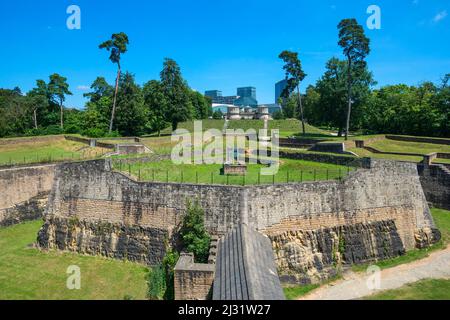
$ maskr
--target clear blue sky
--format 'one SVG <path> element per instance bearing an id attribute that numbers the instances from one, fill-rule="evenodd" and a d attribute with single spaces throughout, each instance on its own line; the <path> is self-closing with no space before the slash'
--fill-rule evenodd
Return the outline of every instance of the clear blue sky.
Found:
<path id="1" fill-rule="evenodd" d="M 274 83 L 284 77 L 282 65 L 277 56 L 284 49 L 299 51 L 307 77 L 303 88 L 317 80 L 323 72 L 325 63 L 332 56 L 342 57 L 337 41 L 337 24 L 343 18 L 355 17 L 364 26 L 371 43 L 372 52 L 368 58 L 369 66 L 380 85 L 402 83 L 414 85 L 426 80 L 437 82 L 444 74 L 450 72 L 450 0 L 357 0 L 291 1 L 247 0 L 179 0 L 151 1 L 55 0 L 49 1 L 17 0 L 0 2 L 0 25 L 2 44 L 0 52 L 0 87 L 11 88 L 18 86 L 25 92 L 33 87 L 36 79 L 47 79 L 50 74 L 56 72 L 66 76 L 74 95 L 68 98 L 66 106 L 82 108 L 85 102 L 82 95 L 98 75 L 105 76 L 110 83 L 114 82 L 116 67 L 108 59 L 108 53 L 98 49 L 98 44 L 117 32 L 126 32 L 130 39 L 129 52 L 122 57 L 123 69 L 133 72 L 140 84 L 158 78 L 164 57 L 171 57 L 178 62 L 191 88 L 202 92 L 208 89 L 220 89 L 226 95 L 235 94 L 236 87 L 249 85 L 257 87 L 257 97 L 260 103 L 272 103 L 274 99 Z M 81 30 L 69 30 L 66 26 L 66 8 L 74 3 L 81 8 Z M 367 8 L 371 3 L 381 7 L 381 30 L 369 30 L 366 26 Z"/>

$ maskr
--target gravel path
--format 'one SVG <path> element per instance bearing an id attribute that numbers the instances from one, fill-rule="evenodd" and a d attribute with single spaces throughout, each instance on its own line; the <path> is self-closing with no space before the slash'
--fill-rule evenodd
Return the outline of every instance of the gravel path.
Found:
<path id="1" fill-rule="evenodd" d="M 361 298 L 378 292 L 381 290 L 396 289 L 406 284 L 418 281 L 427 278 L 441 278 L 450 279 L 450 245 L 446 249 L 433 252 L 427 257 L 413 262 L 382 270 L 379 285 L 379 289 L 370 289 L 367 283 L 373 283 L 374 276 L 363 273 L 355 273 L 350 271 L 344 275 L 344 278 L 319 288 L 300 298 L 300 300 L 344 300 Z"/>

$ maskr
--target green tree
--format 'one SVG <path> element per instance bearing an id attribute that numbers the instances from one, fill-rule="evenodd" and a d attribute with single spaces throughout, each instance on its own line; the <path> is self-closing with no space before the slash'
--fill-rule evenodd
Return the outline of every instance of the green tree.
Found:
<path id="1" fill-rule="evenodd" d="M 37 131 L 38 128 L 38 118 L 40 119 L 43 117 L 39 115 L 42 115 L 47 109 L 49 104 L 48 99 L 48 90 L 47 85 L 44 80 L 36 80 L 36 87 L 31 90 L 27 95 L 31 109 L 33 113 L 33 118 L 34 126 Z"/>
<path id="2" fill-rule="evenodd" d="M 165 116 L 167 122 L 171 123 L 172 127 L 172 130 L 176 130 L 179 122 L 190 120 L 193 116 L 193 107 L 189 97 L 188 89 L 189 89 L 185 81 L 182 77 L 180 68 L 176 62 L 169 58 L 165 58 L 163 65 L 163 69 L 160 74 L 161 82 L 165 96 L 168 102 L 168 107 Z"/>
<path id="3" fill-rule="evenodd" d="M 338 44 L 343 48 L 343 52 L 347 59 L 347 100 L 348 106 L 346 120 L 346 124 L 345 139 L 348 140 L 348 133 L 350 125 L 350 119 L 352 104 L 352 72 L 354 68 L 365 68 L 366 63 L 364 60 L 366 56 L 370 53 L 369 40 L 364 33 L 363 27 L 357 23 L 356 19 L 344 19 L 338 24 L 339 34 L 339 40 Z"/>
<path id="4" fill-rule="evenodd" d="M 212 113 L 212 109 L 210 100 L 208 99 L 202 94 L 196 91 L 192 90 L 190 90 L 190 99 L 193 107 L 195 120 L 196 119 L 207 119 Z"/>
<path id="5" fill-rule="evenodd" d="M 208 259 L 210 242 L 210 237 L 204 226 L 204 212 L 197 200 L 193 204 L 188 201 L 187 206 L 187 212 L 183 220 L 183 224 L 180 230 L 180 233 L 184 248 L 189 252 L 193 253 L 196 261 L 205 263 Z"/>
<path id="6" fill-rule="evenodd" d="M 67 78 L 66 78 L 56 73 L 50 76 L 50 80 L 48 86 L 48 90 L 50 94 L 51 98 L 53 102 L 59 105 L 60 109 L 60 128 L 63 129 L 64 127 L 64 106 L 63 106 L 65 99 L 65 95 L 73 95 L 69 90 L 69 86 L 67 82 Z"/>
<path id="7" fill-rule="evenodd" d="M 297 88 L 297 95 L 298 103 L 302 125 L 302 132 L 304 136 L 306 134 L 305 127 L 304 115 L 303 111 L 302 100 L 300 92 L 300 84 L 306 76 L 306 75 L 302 69 L 301 62 L 298 57 L 298 53 L 285 50 L 279 54 L 279 58 L 283 60 L 285 64 L 284 64 L 283 68 L 285 71 L 286 76 L 287 84 L 282 94 L 283 97 L 289 97 L 292 92 Z"/>
<path id="8" fill-rule="evenodd" d="M 165 116 L 168 108 L 168 101 L 165 95 L 161 82 L 155 80 L 151 80 L 145 84 L 143 88 L 144 102 L 145 106 L 148 111 L 148 126 L 152 132 L 157 132 L 159 137 L 162 130 L 168 126 Z"/>
<path id="9" fill-rule="evenodd" d="M 121 55 L 127 52 L 127 46 L 129 42 L 128 36 L 122 32 L 120 33 L 112 34 L 111 39 L 104 42 L 99 45 L 99 49 L 105 49 L 110 51 L 110 59 L 112 63 L 117 64 L 118 69 L 117 74 L 114 94 L 113 103 L 110 122 L 109 127 L 109 132 L 111 133 L 113 129 L 113 126 L 116 108 L 117 97 L 119 86 L 119 81 L 121 77 Z"/>
<path id="10" fill-rule="evenodd" d="M 213 118 L 214 119 L 218 120 L 223 119 L 223 115 L 224 116 L 221 110 L 218 110 L 214 111 L 212 116 Z"/>
<path id="11" fill-rule="evenodd" d="M 117 99 L 117 104 L 116 127 L 120 134 L 126 136 L 132 136 L 139 135 L 144 133 L 147 120 L 147 113 L 144 104 L 142 89 L 135 82 L 134 75 L 126 71 L 121 77 L 119 84 L 119 93 Z"/>

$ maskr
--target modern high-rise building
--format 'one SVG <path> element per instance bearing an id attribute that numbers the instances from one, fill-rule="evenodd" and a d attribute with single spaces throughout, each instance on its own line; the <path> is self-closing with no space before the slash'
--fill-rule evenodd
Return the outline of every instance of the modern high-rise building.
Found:
<path id="1" fill-rule="evenodd" d="M 237 89 L 237 95 L 238 97 L 234 102 L 235 105 L 244 107 L 248 106 L 254 108 L 258 107 L 258 102 L 256 99 L 256 88 L 254 87 L 242 87 Z"/>
<path id="2" fill-rule="evenodd" d="M 212 103 L 217 104 L 230 104 L 232 105 L 237 98 L 237 96 L 222 96 L 222 92 L 219 90 L 207 90 L 209 91 L 205 91 L 205 96 L 211 97 Z"/>
<path id="3" fill-rule="evenodd" d="M 278 104 L 278 101 L 281 96 L 283 92 L 283 91 L 287 85 L 287 80 L 285 79 L 280 81 L 275 84 L 275 104 Z"/>

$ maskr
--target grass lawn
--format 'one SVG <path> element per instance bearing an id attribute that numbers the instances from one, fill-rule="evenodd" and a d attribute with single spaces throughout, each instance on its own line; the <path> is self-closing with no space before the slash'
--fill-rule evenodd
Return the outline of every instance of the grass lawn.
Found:
<path id="1" fill-rule="evenodd" d="M 275 176 L 270 175 L 260 175 L 260 170 L 265 166 L 257 164 L 248 164 L 246 176 L 225 176 L 220 174 L 221 164 L 204 164 L 200 165 L 190 164 L 185 164 L 175 165 L 171 160 L 167 160 L 140 164 L 124 165 L 121 168 L 117 161 L 114 166 L 115 169 L 128 173 L 142 181 L 176 182 L 193 183 L 205 183 L 239 185 L 264 184 L 294 182 L 334 179 L 345 176 L 349 170 L 355 169 L 342 166 L 301 160 L 281 159 L 281 163 L 278 172 Z"/>
<path id="2" fill-rule="evenodd" d="M 397 155 L 385 154 L 373 153 L 368 150 L 360 148 L 349 148 L 346 150 L 353 152 L 359 156 L 360 157 L 368 157 L 380 159 L 384 159 L 402 161 L 416 162 L 417 163 L 423 160 L 423 157 L 417 156 L 411 156 Z"/>
<path id="3" fill-rule="evenodd" d="M 0 165 L 13 164 L 22 164 L 68 160 L 73 160 L 95 158 L 110 150 L 101 148 L 90 148 L 86 145 L 81 143 L 65 140 L 62 136 L 49 140 L 44 140 L 40 141 L 38 137 L 35 141 L 28 141 L 20 142 L 20 139 L 13 143 L 0 145 Z"/>
<path id="4" fill-rule="evenodd" d="M 450 280 L 442 279 L 426 279 L 414 283 L 408 284 L 397 289 L 389 290 L 384 291 L 364 298 L 370 300 L 450 300 Z"/>
<path id="5" fill-rule="evenodd" d="M 301 130 L 301 122 L 296 119 L 287 119 L 283 120 L 270 120 L 268 123 L 268 129 L 278 129 L 280 132 L 280 136 L 285 137 L 298 134 Z M 228 129 L 243 129 L 244 131 L 251 129 L 259 130 L 264 128 L 264 120 L 230 120 L 228 123 Z M 224 120 L 205 119 L 207 120 L 202 120 L 202 127 L 203 131 L 214 128 L 222 131 L 224 127 Z M 317 128 L 308 124 L 305 127 L 307 135 L 323 137 L 331 137 L 328 131 Z M 191 121 L 179 123 L 178 128 L 186 129 L 193 134 L 194 126 L 194 122 Z M 170 135 L 172 131 L 170 127 L 163 130 L 161 134 L 166 134 Z"/>
<path id="6" fill-rule="evenodd" d="M 148 271 L 147 267 L 134 263 L 98 257 L 79 255 L 74 253 L 56 252 L 58 251 L 43 252 L 28 246 L 35 241 L 37 233 L 43 221 L 33 221 L 0 229 L 0 300 L 11 299 L 36 299 L 40 300 L 55 299 L 123 299 L 127 296 L 136 299 L 145 299 L 147 289 L 146 278 Z M 66 286 L 67 276 L 66 271 L 69 265 L 76 265 L 80 267 L 81 275 L 81 290 L 69 290 Z"/>
<path id="7" fill-rule="evenodd" d="M 308 284 L 310 285 L 298 286 L 287 287 L 283 288 L 283 289 L 286 299 L 290 300 L 294 300 L 300 297 L 305 295 L 320 286 L 319 284 Z"/>
<path id="8" fill-rule="evenodd" d="M 381 151 L 388 152 L 416 153 L 421 154 L 428 154 L 433 152 L 437 152 L 450 153 L 450 145 L 435 144 L 414 142 L 400 141 L 386 139 L 384 140 L 380 140 L 369 144 L 370 147 L 373 147 Z"/>

